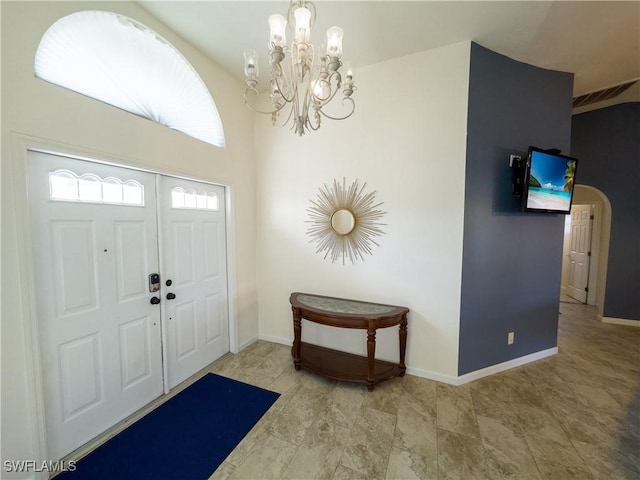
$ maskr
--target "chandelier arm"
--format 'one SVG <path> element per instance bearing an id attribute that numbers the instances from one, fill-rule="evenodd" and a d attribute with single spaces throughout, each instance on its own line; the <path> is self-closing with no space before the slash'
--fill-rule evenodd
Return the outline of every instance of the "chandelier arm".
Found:
<path id="1" fill-rule="evenodd" d="M 331 90 L 331 93 L 327 98 L 323 99 L 318 97 L 314 95 L 313 97 L 314 99 L 318 99 L 318 104 L 320 108 L 321 108 L 330 103 L 336 95 L 340 89 L 336 88 L 335 90 Z"/>
<path id="2" fill-rule="evenodd" d="M 318 123 L 314 126 L 309 118 L 307 118 L 307 127 L 313 131 L 317 131 L 321 126 L 321 125 L 322 124 Z"/>
<path id="3" fill-rule="evenodd" d="M 330 94 L 328 97 L 324 98 L 317 97 L 314 93 L 313 98 L 318 100 L 318 103 L 321 108 L 330 103 L 336 95 L 341 88 L 341 74 L 337 71 L 333 71 L 327 78 L 323 80 L 329 86 Z M 335 90 L 333 87 L 332 83 L 331 83 L 334 78 L 338 79 L 335 83 Z"/>
<path id="4" fill-rule="evenodd" d="M 281 96 L 286 103 L 290 103 L 292 102 L 294 97 L 288 98 L 287 97 L 283 92 L 283 90 L 277 78 L 275 78 L 276 85 Z M 287 87 L 288 87 L 289 83 L 284 76 L 280 78 L 284 78 L 286 88 Z M 287 91 L 291 89 L 287 88 Z"/>
<path id="5" fill-rule="evenodd" d="M 290 120 L 293 114 L 293 108 L 292 105 L 290 109 L 289 107 L 289 112 L 287 116 L 287 118 L 285 122 L 283 122 L 281 126 L 284 127 Z"/>
<path id="6" fill-rule="evenodd" d="M 308 119 L 309 113 L 309 107 L 315 97 L 312 92 L 311 81 L 309 76 L 309 80 L 307 82 L 307 87 L 305 93 L 305 95 L 303 105 L 303 114 L 304 118 Z"/>
<path id="7" fill-rule="evenodd" d="M 325 113 L 321 110 L 319 110 L 319 113 L 325 117 L 330 119 L 333 120 L 343 120 L 348 118 L 353 115 L 353 114 L 355 110 L 355 102 L 352 98 L 348 97 L 344 97 L 342 102 L 344 106 L 345 99 L 346 100 L 348 100 L 351 104 L 351 110 L 347 115 L 339 117 L 335 117 L 327 114 Z"/>
<path id="8" fill-rule="evenodd" d="M 300 94 L 298 88 L 294 88 L 293 96 L 291 101 L 294 112 L 294 115 L 297 117 L 299 115 L 300 103 L 300 98 L 299 100 Z"/>
<path id="9" fill-rule="evenodd" d="M 319 109 L 315 107 L 314 108 L 315 115 L 314 113 L 313 117 L 315 120 L 315 125 L 312 121 L 312 116 L 308 115 L 306 116 L 305 121 L 305 127 L 313 131 L 317 131 L 320 127 L 321 125 L 319 113 Z"/>
<path id="10" fill-rule="evenodd" d="M 253 110 L 258 113 L 265 114 L 272 114 L 277 113 L 283 109 L 286 103 L 279 108 L 274 110 L 266 111 L 259 109 L 250 103 L 247 99 L 249 93 L 253 93 L 257 96 L 259 93 L 257 89 L 249 87 L 245 91 L 244 96 L 244 100 L 246 105 Z"/>

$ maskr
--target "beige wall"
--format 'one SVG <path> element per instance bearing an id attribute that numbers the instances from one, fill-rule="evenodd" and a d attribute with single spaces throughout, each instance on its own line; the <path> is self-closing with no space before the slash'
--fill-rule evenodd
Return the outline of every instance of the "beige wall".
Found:
<path id="1" fill-rule="evenodd" d="M 231 197 L 230 290 L 236 347 L 254 340 L 258 332 L 256 266 L 256 172 L 253 148 L 253 115 L 243 104 L 243 84 L 229 75 L 135 4 L 128 2 L 1 2 L 2 36 L 2 314 L 2 460 L 44 459 L 38 392 L 37 366 L 34 297 L 31 285 L 28 204 L 24 178 L 25 148 L 34 146 L 169 174 L 176 174 L 230 186 Z M 124 14 L 154 29 L 175 46 L 195 68 L 211 92 L 221 116 L 226 136 L 226 149 L 217 148 L 149 121 L 35 78 L 33 74 L 34 56 L 40 39 L 49 26 L 65 15 L 85 9 L 103 9 Z"/>
<path id="2" fill-rule="evenodd" d="M 27 194 L 24 185 L 24 148 L 33 145 L 171 174 L 178 174 L 232 186 L 231 288 L 237 327 L 237 345 L 241 347 L 257 337 L 288 343 L 292 340 L 291 311 L 287 300 L 291 291 L 305 291 L 405 305 L 411 308 L 407 364 L 411 373 L 448 381 L 457 377 L 470 42 L 462 43 L 369 66 L 357 71 L 356 115 L 343 123 L 326 120 L 320 132 L 300 138 L 287 129 L 273 129 L 267 117 L 253 115 L 242 103 L 243 86 L 133 3 L 57 3 L 2 2 L 2 459 L 45 459 L 35 369 L 33 294 L 31 287 Z M 40 38 L 51 24 L 64 15 L 88 8 L 116 11 L 150 26 L 176 46 L 194 66 L 212 93 L 225 127 L 227 148 L 222 150 L 33 77 L 33 59 Z M 307 208 L 322 184 L 343 179 L 367 182 L 367 191 L 373 191 L 387 213 L 383 220 L 385 233 L 365 262 L 345 266 L 321 259 L 307 235 Z M 305 324 L 305 340 L 363 353 L 366 341 L 361 332 L 338 332 Z M 379 333 L 379 354 L 384 358 L 397 358 L 397 332 Z"/>
<path id="3" fill-rule="evenodd" d="M 410 373 L 450 381 L 457 377 L 466 148 L 466 137 L 470 44 L 466 42 L 399 58 L 359 69 L 356 73 L 355 116 L 341 122 L 325 120 L 319 132 L 312 132 L 301 138 L 288 129 L 273 129 L 268 118 L 256 118 L 255 139 L 258 168 L 258 271 L 261 338 L 290 344 L 293 335 L 289 294 L 298 291 L 402 305 L 410 307 L 407 363 Z M 316 252 L 306 231 L 309 227 L 307 209 L 321 186 L 344 178 L 350 184 L 356 179 L 367 184 L 367 192 L 376 190 L 376 201 L 385 202 L 380 208 L 389 213 L 381 220 L 385 232 L 370 256 L 354 265 L 331 262 Z M 303 340 L 357 353 L 366 353 L 366 335 L 361 331 L 346 331 L 303 322 Z M 378 332 L 378 354 L 384 358 L 397 359 L 397 331 Z"/>

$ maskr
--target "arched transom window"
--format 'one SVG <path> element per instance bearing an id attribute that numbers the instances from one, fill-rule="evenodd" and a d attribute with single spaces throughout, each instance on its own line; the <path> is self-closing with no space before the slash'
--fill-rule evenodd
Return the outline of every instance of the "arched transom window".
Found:
<path id="1" fill-rule="evenodd" d="M 50 27 L 41 40 L 35 58 L 35 75 L 42 79 L 115 106 L 216 146 L 224 147 L 225 141 L 221 120 L 213 100 L 203 81 L 192 66 L 172 45 L 151 29 L 127 17 L 115 13 L 102 11 L 82 11 L 63 17 Z"/>

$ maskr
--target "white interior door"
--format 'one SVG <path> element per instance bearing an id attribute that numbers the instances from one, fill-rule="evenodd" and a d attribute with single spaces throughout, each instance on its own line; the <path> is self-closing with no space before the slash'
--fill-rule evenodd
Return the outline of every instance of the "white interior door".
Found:
<path id="1" fill-rule="evenodd" d="M 587 300 L 587 289 L 588 285 L 591 242 L 591 205 L 574 205 L 571 209 L 571 230 L 569 267 L 567 287 L 566 291 L 568 295 L 585 304 Z"/>
<path id="2" fill-rule="evenodd" d="M 155 178 L 152 174 L 37 152 L 29 152 L 29 200 L 31 204 L 35 287 L 37 291 L 38 320 L 49 458 L 58 460 L 162 394 L 163 386 L 161 346 L 160 305 L 149 303 L 154 294 L 149 291 L 149 274 L 158 272 L 158 261 Z"/>
<path id="3" fill-rule="evenodd" d="M 163 322 L 166 327 L 168 384 L 172 388 L 229 351 L 225 208 L 224 187 L 215 185 L 162 176 L 160 180 L 160 192 L 161 204 L 160 213 L 162 253 L 161 257 L 163 276 Z"/>

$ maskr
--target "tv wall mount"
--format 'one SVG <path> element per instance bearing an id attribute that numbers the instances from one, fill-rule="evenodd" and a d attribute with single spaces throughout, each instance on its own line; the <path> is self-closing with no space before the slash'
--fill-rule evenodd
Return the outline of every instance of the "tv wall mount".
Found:
<path id="1" fill-rule="evenodd" d="M 510 154 L 509 159 L 509 165 L 512 170 L 512 194 L 517 199 L 521 199 L 523 191 L 524 173 L 526 166 L 522 156 L 515 154 Z M 546 149 L 544 151 L 552 155 L 557 155 L 561 154 L 561 149 Z"/>
<path id="2" fill-rule="evenodd" d="M 521 155 L 511 154 L 509 158 L 509 165 L 512 170 L 512 192 L 513 196 L 517 199 L 522 199 L 525 164 Z"/>

